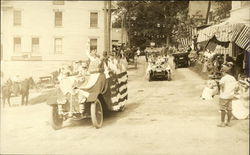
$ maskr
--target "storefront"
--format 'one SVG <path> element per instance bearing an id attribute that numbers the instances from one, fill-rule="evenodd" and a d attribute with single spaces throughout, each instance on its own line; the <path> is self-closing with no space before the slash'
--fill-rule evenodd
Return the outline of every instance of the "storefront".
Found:
<path id="1" fill-rule="evenodd" d="M 238 21 L 231 18 L 228 19 L 228 20 L 220 24 L 212 26 L 209 27 L 199 31 L 198 33 L 198 37 L 197 42 L 201 44 L 207 49 L 214 52 L 214 53 L 223 54 L 226 61 L 226 55 L 232 57 L 234 60 L 236 70 L 234 71 L 236 75 L 234 76 L 236 76 L 240 73 L 246 73 L 249 69 L 248 59 L 250 51 L 250 46 L 249 42 L 250 38 L 250 27 L 248 23 L 242 22 L 238 22 Z"/>

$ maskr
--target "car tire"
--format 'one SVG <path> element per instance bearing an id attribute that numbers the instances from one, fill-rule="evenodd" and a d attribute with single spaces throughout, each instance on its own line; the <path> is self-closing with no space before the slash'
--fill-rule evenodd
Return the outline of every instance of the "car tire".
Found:
<path id="1" fill-rule="evenodd" d="M 151 82 L 153 78 L 151 72 L 149 75 L 149 82 Z"/>
<path id="2" fill-rule="evenodd" d="M 98 129 L 98 128 L 102 127 L 103 121 L 103 112 L 102 105 L 99 99 L 96 99 L 96 101 L 92 103 L 91 104 L 91 120 L 94 127 Z"/>
<path id="3" fill-rule="evenodd" d="M 58 108 L 57 103 L 55 106 L 54 104 L 51 108 L 51 114 L 50 123 L 53 129 L 57 130 L 62 128 L 63 122 L 63 117 L 61 117 L 58 113 Z"/>

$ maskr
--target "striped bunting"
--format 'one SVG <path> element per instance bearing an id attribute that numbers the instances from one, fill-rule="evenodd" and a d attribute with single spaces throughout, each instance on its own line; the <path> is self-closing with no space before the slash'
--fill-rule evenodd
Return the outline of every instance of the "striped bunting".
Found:
<path id="1" fill-rule="evenodd" d="M 250 28 L 249 26 L 245 26 L 240 33 L 238 37 L 235 42 L 235 44 L 242 48 L 248 50 L 246 51 L 250 52 L 249 47 L 250 49 L 249 45 L 250 46 L 249 44 L 250 40 Z"/>
<path id="2" fill-rule="evenodd" d="M 112 79 L 110 83 L 111 97 L 112 106 L 112 110 L 117 111 L 123 106 L 125 105 L 126 101 L 128 98 L 127 87 L 127 83 L 128 77 L 127 72 L 123 72 L 117 75 L 111 72 L 110 74 L 110 78 Z"/>

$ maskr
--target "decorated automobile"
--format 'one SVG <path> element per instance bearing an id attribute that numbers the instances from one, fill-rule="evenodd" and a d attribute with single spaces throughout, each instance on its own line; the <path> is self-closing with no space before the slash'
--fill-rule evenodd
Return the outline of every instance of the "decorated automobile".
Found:
<path id="1" fill-rule="evenodd" d="M 146 72 L 147 76 L 149 81 L 153 81 L 151 80 L 158 78 L 164 79 L 171 80 L 171 69 L 169 65 L 168 66 L 167 58 L 166 56 L 162 56 L 161 54 L 161 50 L 153 50 L 155 51 L 148 52 L 149 56 L 148 65 Z"/>
<path id="2" fill-rule="evenodd" d="M 70 118 L 77 119 L 91 118 L 93 126 L 97 128 L 101 127 L 103 123 L 103 117 L 105 113 L 112 111 L 121 111 L 125 108 L 125 104 L 128 98 L 127 91 L 127 77 L 128 79 L 126 68 L 123 64 L 121 60 L 114 57 L 108 58 L 106 62 L 105 59 L 101 59 L 96 55 L 96 51 L 91 51 L 89 56 L 90 60 L 90 63 L 84 63 L 80 61 L 76 62 L 72 65 L 65 65 L 60 69 L 60 73 L 58 77 L 59 82 L 56 89 L 56 94 L 52 95 L 48 98 L 47 102 L 51 107 L 51 124 L 54 129 L 60 129 L 62 126 L 64 121 Z"/>
<path id="3" fill-rule="evenodd" d="M 51 124 L 54 129 L 60 129 L 62 126 L 64 121 L 70 118 L 77 119 L 91 118 L 93 126 L 97 128 L 101 128 L 103 121 L 103 115 L 110 111 L 122 111 L 125 107 L 125 103 L 128 97 L 127 94 L 127 72 L 124 72 L 117 75 L 110 71 L 109 75 L 111 75 L 107 79 L 104 73 L 90 74 L 89 76 L 85 76 L 85 80 L 84 84 L 79 87 L 77 83 L 79 83 L 79 77 L 75 76 L 70 76 L 62 78 L 57 88 L 57 95 L 53 96 L 53 95 L 46 101 L 51 107 Z"/>
<path id="4" fill-rule="evenodd" d="M 189 67 L 190 65 L 190 60 L 188 56 L 190 54 L 187 52 L 180 52 L 176 53 L 171 54 L 174 56 L 174 60 L 176 67 L 176 68 L 185 67 Z"/>

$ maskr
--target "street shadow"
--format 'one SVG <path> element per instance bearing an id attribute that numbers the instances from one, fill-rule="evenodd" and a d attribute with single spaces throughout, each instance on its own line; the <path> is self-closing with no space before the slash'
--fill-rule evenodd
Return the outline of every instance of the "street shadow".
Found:
<path id="1" fill-rule="evenodd" d="M 169 81 L 169 80 L 162 78 L 155 78 L 153 79 L 151 79 L 153 80 L 148 82 L 161 81 Z"/>
<path id="2" fill-rule="evenodd" d="M 84 127 L 88 127 L 86 126 L 91 127 L 92 125 L 92 123 L 90 118 L 87 118 L 79 120 L 70 119 L 66 121 L 68 122 L 65 122 L 65 126 L 64 124 L 62 128 L 67 128 L 80 127 L 78 126 Z"/>
<path id="3" fill-rule="evenodd" d="M 184 73 L 178 72 L 178 69 L 176 69 L 174 75 L 173 73 L 171 81 L 175 81 L 184 80 L 185 78 L 185 77 Z"/>
<path id="4" fill-rule="evenodd" d="M 107 114 L 106 115 L 104 118 L 103 127 L 111 125 L 115 123 L 121 119 L 129 116 L 133 111 L 139 107 L 142 103 L 134 102 L 127 104 L 125 110 L 120 112 L 119 111 L 117 112 L 110 112 Z"/>
<path id="5" fill-rule="evenodd" d="M 141 103 L 133 103 L 135 102 L 127 104 L 125 110 L 120 112 L 114 112 L 110 111 L 104 115 L 103 126 L 103 127 L 111 125 L 115 123 L 119 120 L 125 117 L 128 117 L 131 112 L 132 112 L 139 107 Z M 87 118 L 79 120 L 70 119 L 64 122 L 62 129 L 65 128 L 81 127 L 92 127 L 92 123 L 91 118 Z"/>
<path id="6" fill-rule="evenodd" d="M 57 94 L 55 89 L 49 89 L 51 90 L 47 90 L 43 92 L 41 92 L 41 94 L 33 98 L 30 98 L 28 102 L 28 105 L 33 105 L 45 102 L 47 101 L 47 99 L 53 96 L 56 96 Z"/>

